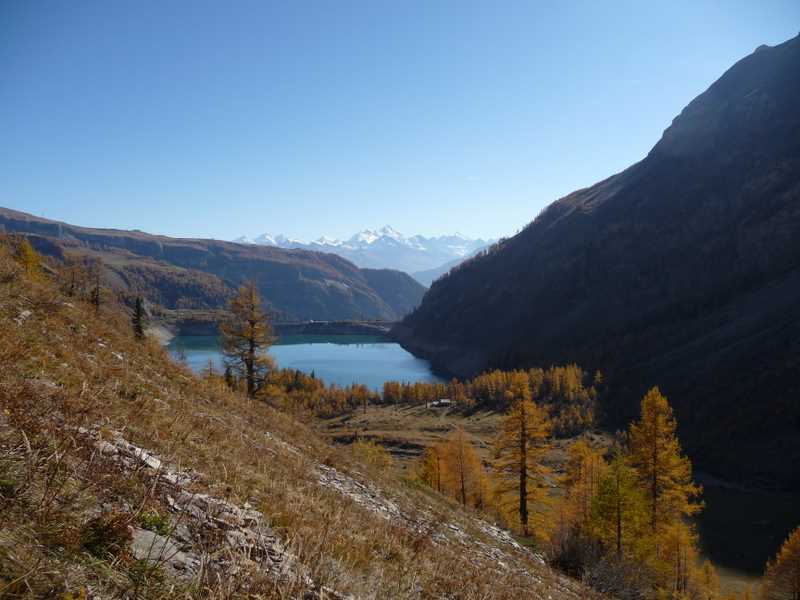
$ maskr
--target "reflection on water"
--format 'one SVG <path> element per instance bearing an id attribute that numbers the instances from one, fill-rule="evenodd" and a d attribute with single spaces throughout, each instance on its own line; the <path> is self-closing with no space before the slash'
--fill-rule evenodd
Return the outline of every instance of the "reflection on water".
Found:
<path id="1" fill-rule="evenodd" d="M 354 383 L 362 383 L 374 389 L 380 389 L 385 381 L 392 380 L 411 382 L 421 381 L 428 382 L 441 381 L 432 372 L 428 361 L 415 357 L 396 343 L 386 341 L 381 337 L 365 335 L 289 335 L 281 337 L 269 350 L 279 367 L 296 369 L 313 374 L 328 383 L 335 383 L 342 386 Z M 167 346 L 174 355 L 183 355 L 191 368 L 196 371 L 205 368 L 211 361 L 215 368 L 221 371 L 223 366 L 219 340 L 216 336 L 177 336 Z"/>

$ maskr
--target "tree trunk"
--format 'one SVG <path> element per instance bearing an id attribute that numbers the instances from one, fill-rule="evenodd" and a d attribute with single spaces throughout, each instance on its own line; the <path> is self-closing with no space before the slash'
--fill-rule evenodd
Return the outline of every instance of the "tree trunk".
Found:
<path id="1" fill-rule="evenodd" d="M 524 536 L 529 536 L 528 526 L 527 487 L 527 443 L 526 420 L 524 401 L 521 405 L 520 436 L 520 451 L 519 510 L 520 518 L 523 529 Z"/>
<path id="2" fill-rule="evenodd" d="M 246 361 L 247 379 L 247 387 L 248 395 L 251 399 L 255 397 L 255 371 L 256 349 L 254 336 L 252 332 L 254 328 L 251 323 L 251 334 L 248 340 L 249 347 L 248 348 L 248 357 Z"/>
<path id="3" fill-rule="evenodd" d="M 657 525 L 657 504 L 658 482 L 657 478 L 658 464 L 658 452 L 657 448 L 658 442 L 657 437 L 657 425 L 654 423 L 652 435 L 652 471 L 651 494 L 651 528 L 653 533 L 656 533 Z"/>
<path id="4" fill-rule="evenodd" d="M 460 482 L 460 486 L 461 502 L 463 506 L 466 506 L 466 496 L 465 473 L 465 468 L 463 450 L 463 440 L 461 440 L 459 444 L 459 460 Z"/>
<path id="5" fill-rule="evenodd" d="M 617 558 L 621 558 L 621 547 L 622 529 L 620 487 L 619 472 L 616 473 L 616 496 L 617 500 L 616 504 L 617 528 L 616 542 Z"/>

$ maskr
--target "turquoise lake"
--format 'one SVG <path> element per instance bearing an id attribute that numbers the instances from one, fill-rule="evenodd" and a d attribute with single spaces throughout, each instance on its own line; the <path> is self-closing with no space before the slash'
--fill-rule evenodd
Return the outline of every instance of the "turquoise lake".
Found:
<path id="1" fill-rule="evenodd" d="M 429 361 L 414 356 L 397 344 L 376 336 L 360 335 L 282 335 L 268 352 L 281 368 L 290 368 L 313 374 L 326 382 L 344 386 L 353 383 L 361 383 L 377 390 L 382 388 L 384 381 L 394 380 L 404 382 L 435 382 L 443 380 L 432 373 Z M 210 359 L 219 371 L 224 368 L 218 338 L 214 336 L 176 336 L 167 346 L 174 356 L 184 356 L 191 369 L 198 371 L 206 367 Z"/>

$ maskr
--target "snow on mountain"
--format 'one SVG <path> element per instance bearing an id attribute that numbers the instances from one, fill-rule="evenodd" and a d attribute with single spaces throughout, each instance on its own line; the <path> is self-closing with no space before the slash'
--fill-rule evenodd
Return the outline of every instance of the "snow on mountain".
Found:
<path id="1" fill-rule="evenodd" d="M 254 243 L 261 245 L 266 245 L 275 246 L 279 245 L 276 239 L 266 233 L 260 235 L 254 239 Z"/>
<path id="2" fill-rule="evenodd" d="M 317 245 L 326 246 L 341 246 L 343 242 L 335 238 L 330 238 L 323 235 L 313 242 L 312 243 Z"/>
<path id="3" fill-rule="evenodd" d="M 248 243 L 335 253 L 353 262 L 360 267 L 397 269 L 412 273 L 434 269 L 454 262 L 459 262 L 489 244 L 494 240 L 471 239 L 459 233 L 434 237 L 428 237 L 417 235 L 407 237 L 390 226 L 386 225 L 378 229 L 364 229 L 346 240 L 342 240 L 324 235 L 309 243 L 279 235 L 275 236 L 265 233 L 253 238 L 243 236 L 232 240 L 238 243 Z"/>
<path id="4" fill-rule="evenodd" d="M 379 235 L 375 232 L 371 230 L 364 230 L 354 235 L 348 240 L 348 244 L 352 246 L 367 245 L 371 244 L 379 239 Z"/>

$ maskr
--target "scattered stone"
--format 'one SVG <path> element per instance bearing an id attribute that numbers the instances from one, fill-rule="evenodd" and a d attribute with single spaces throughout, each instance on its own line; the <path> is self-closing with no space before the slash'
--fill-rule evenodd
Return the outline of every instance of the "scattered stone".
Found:
<path id="1" fill-rule="evenodd" d="M 134 556 L 140 560 L 145 560 L 155 565 L 164 567 L 172 571 L 172 575 L 191 576 L 197 573 L 201 564 L 200 558 L 195 554 L 183 551 L 169 539 L 149 530 L 138 528 L 134 528 L 131 550 Z"/>
<path id="2" fill-rule="evenodd" d="M 24 323 L 24 321 L 28 319 L 32 313 L 30 310 L 24 310 L 19 313 L 19 314 L 14 320 L 17 325 L 20 326 Z"/>

